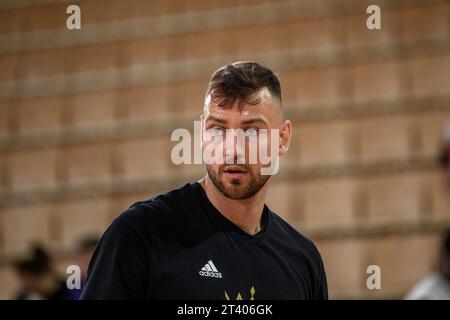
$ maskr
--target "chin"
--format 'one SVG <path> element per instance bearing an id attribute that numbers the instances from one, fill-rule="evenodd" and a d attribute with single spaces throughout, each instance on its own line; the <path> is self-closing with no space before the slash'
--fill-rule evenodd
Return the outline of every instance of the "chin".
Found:
<path id="1" fill-rule="evenodd" d="M 249 187 L 246 185 L 241 183 L 239 184 L 223 184 L 224 188 L 223 189 L 223 194 L 227 197 L 234 200 L 242 200 L 251 197 L 250 193 L 249 192 Z"/>

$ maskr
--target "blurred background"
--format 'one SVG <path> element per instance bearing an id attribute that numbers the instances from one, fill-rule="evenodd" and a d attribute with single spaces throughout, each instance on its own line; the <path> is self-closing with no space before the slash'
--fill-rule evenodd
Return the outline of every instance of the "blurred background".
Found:
<path id="1" fill-rule="evenodd" d="M 294 124 L 294 135 L 288 155 L 282 160 L 279 174 L 273 178 L 268 205 L 303 233 L 315 241 L 324 258 L 331 298 L 402 298 L 418 281 L 437 268 L 442 235 L 450 224 L 450 193 L 445 168 L 438 162 L 445 149 L 445 127 L 450 119 L 450 1 L 435 0 L 423 1 L 307 0 L 301 1 L 239 0 L 91 0 L 77 1 L 51 0 L 1 0 L 0 5 L 0 299 L 16 298 L 23 285 L 23 276 L 41 270 L 29 260 L 49 261 L 52 256 L 52 270 L 64 277 L 67 266 L 79 263 L 82 244 L 98 237 L 118 214 L 134 202 L 198 179 L 206 173 L 201 165 L 175 166 L 170 159 L 172 129 L 181 128 L 193 129 L 193 121 L 199 118 L 209 77 L 217 67 L 238 60 L 254 60 L 271 68 L 280 77 L 286 115 Z M 375 3 L 381 7 L 381 30 L 368 30 L 366 7 Z M 81 8 L 81 30 L 68 30 L 66 7 L 75 3 Z M 381 269 L 381 290 L 368 290 L 366 267 L 377 264 Z M 47 258 L 38 250 L 32 247 L 38 244 L 47 251 Z"/>

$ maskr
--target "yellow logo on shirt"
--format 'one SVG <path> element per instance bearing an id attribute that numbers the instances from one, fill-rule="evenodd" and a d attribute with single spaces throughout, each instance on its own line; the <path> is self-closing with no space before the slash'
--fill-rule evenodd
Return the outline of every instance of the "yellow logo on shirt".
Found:
<path id="1" fill-rule="evenodd" d="M 254 298 L 255 290 L 253 286 L 252 286 L 250 290 L 250 300 L 255 300 Z M 238 293 L 235 300 L 243 300 L 243 298 L 240 292 L 238 292 Z M 225 290 L 225 299 L 227 300 L 231 300 L 227 292 Z"/>

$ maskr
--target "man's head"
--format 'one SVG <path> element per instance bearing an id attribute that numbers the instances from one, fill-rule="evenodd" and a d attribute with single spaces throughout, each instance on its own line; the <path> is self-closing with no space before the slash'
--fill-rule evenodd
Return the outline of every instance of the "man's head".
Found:
<path id="1" fill-rule="evenodd" d="M 38 245 L 34 245 L 30 253 L 26 257 L 22 258 L 14 263 L 15 270 L 23 289 L 29 292 L 39 294 L 44 294 L 46 289 L 49 276 L 52 274 L 51 259 L 45 249 Z"/>
<path id="2" fill-rule="evenodd" d="M 236 62 L 220 68 L 213 73 L 206 93 L 204 111 L 201 117 L 202 123 L 202 149 L 204 153 L 211 149 L 216 157 L 219 153 L 224 161 L 217 161 L 206 165 L 208 176 L 220 192 L 227 197 L 233 199 L 246 199 L 252 197 L 261 190 L 269 179 L 270 175 L 261 173 L 266 167 L 274 165 L 273 161 L 278 161 L 278 157 L 287 152 L 291 135 L 291 124 L 289 120 L 283 120 L 281 90 L 279 81 L 272 71 L 254 62 Z M 260 155 L 267 155 L 271 160 L 270 164 Z"/>

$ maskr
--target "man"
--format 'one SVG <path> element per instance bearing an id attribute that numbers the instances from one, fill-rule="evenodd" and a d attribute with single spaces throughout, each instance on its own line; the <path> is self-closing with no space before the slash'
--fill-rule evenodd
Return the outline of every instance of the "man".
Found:
<path id="1" fill-rule="evenodd" d="M 264 204 L 269 186 L 270 174 L 262 174 L 263 169 L 274 163 L 250 162 L 249 148 L 244 152 L 234 140 L 236 131 L 242 130 L 247 138 L 265 132 L 276 132 L 276 139 L 263 139 L 258 148 L 269 148 L 277 144 L 276 157 L 286 154 L 291 137 L 291 122 L 283 119 L 280 83 L 272 71 L 254 62 L 236 62 L 219 69 L 212 75 L 206 95 L 204 109 L 201 119 L 202 150 L 215 150 L 210 154 L 223 155 L 223 161 L 207 163 L 207 176 L 195 183 L 189 183 L 178 189 L 165 193 L 146 201 L 137 202 L 117 218 L 103 235 L 90 263 L 86 285 L 82 294 L 82 299 L 242 299 L 327 299 L 327 285 L 325 272 L 321 257 L 313 243 L 285 222 Z M 249 147 L 248 138 L 244 143 Z"/>
<path id="2" fill-rule="evenodd" d="M 35 244 L 31 249 L 30 253 L 25 257 L 15 262 L 14 266 L 20 285 L 20 290 L 14 299 L 21 300 L 66 300 L 71 298 L 71 292 L 67 287 L 63 277 L 56 272 L 54 268 L 52 259 L 46 250 L 42 246 Z"/>

